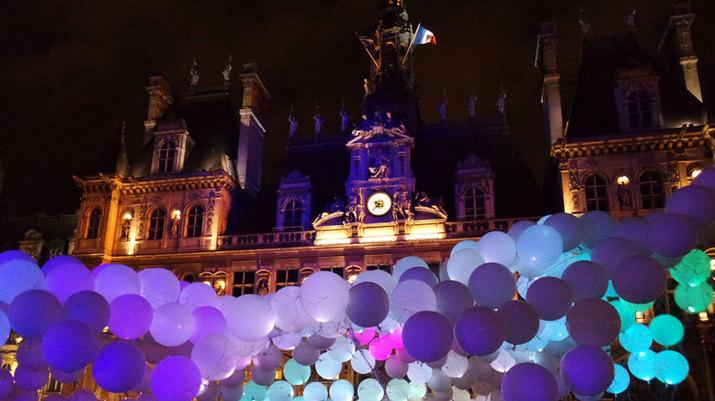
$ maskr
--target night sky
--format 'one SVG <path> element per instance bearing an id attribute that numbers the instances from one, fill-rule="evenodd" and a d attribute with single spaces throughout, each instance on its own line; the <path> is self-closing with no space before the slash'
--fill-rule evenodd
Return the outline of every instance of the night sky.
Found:
<path id="1" fill-rule="evenodd" d="M 0 202 L 11 215 L 71 213 L 79 206 L 79 193 L 70 177 L 91 173 L 102 153 L 117 142 L 116 124 L 126 118 L 129 150 L 134 153 L 140 145 L 147 102 L 144 87 L 149 76 L 161 73 L 181 95 L 188 91 L 188 73 L 193 58 L 198 62 L 202 82 L 219 82 L 221 71 L 231 53 L 236 68 L 242 63 L 256 62 L 273 97 L 268 108 L 265 176 L 270 179 L 286 142 L 288 109 L 292 103 L 303 132 L 307 134 L 316 103 L 321 105 L 327 131 L 336 131 L 341 97 L 356 119 L 369 62 L 354 33 L 368 34 L 376 27 L 378 0 L 148 1 L 3 1 L 0 9 L 0 155 L 6 175 Z M 464 100 L 474 88 L 479 96 L 478 113 L 494 114 L 494 102 L 502 80 L 508 93 L 507 110 L 510 127 L 532 168 L 526 173 L 543 182 L 546 142 L 540 103 L 541 85 L 538 71 L 533 67 L 538 22 L 556 20 L 561 32 L 560 62 L 564 82 L 576 71 L 580 46 L 579 2 L 568 0 L 495 0 L 489 1 L 407 0 L 408 11 L 415 26 L 420 22 L 435 33 L 439 45 L 416 48 L 416 74 L 423 120 L 437 120 L 436 104 L 444 88 L 448 91 L 450 118 L 465 118 Z M 639 37 L 648 48 L 655 49 L 671 9 L 667 0 L 587 0 L 580 2 L 591 22 L 593 36 L 626 31 L 625 16 L 635 6 Z M 691 3 L 697 15 L 694 34 L 705 98 L 715 97 L 715 10 L 710 0 L 696 0 Z"/>

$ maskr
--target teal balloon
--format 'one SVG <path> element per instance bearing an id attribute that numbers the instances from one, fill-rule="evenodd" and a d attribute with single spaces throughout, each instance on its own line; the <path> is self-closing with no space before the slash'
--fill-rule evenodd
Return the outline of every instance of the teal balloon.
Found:
<path id="1" fill-rule="evenodd" d="M 621 299 L 625 307 L 629 309 L 632 313 L 640 312 L 644 312 L 648 310 L 653 306 L 654 302 L 652 302 L 644 304 L 639 304 L 631 303 L 627 301 Z"/>
<path id="2" fill-rule="evenodd" d="M 273 401 L 289 401 L 293 398 L 294 392 L 293 387 L 286 381 L 279 380 L 274 382 L 268 387 L 267 394 L 268 400 Z"/>
<path id="3" fill-rule="evenodd" d="M 627 369 L 621 365 L 617 364 L 614 364 L 614 378 L 612 382 L 607 391 L 615 395 L 619 394 L 625 391 L 629 387 L 630 383 L 630 376 Z"/>
<path id="4" fill-rule="evenodd" d="M 657 355 L 654 351 L 650 350 L 640 351 L 641 352 L 631 354 L 628 359 L 628 367 L 633 376 L 645 381 L 649 381 L 655 378 L 656 359 Z"/>
<path id="5" fill-rule="evenodd" d="M 684 334 L 684 328 L 682 323 L 674 316 L 666 314 L 662 314 L 655 317 L 651 322 L 649 326 L 649 330 L 654 341 L 666 347 L 675 345 L 682 341 Z"/>
<path id="6" fill-rule="evenodd" d="M 675 294 L 675 302 L 680 308 L 692 314 L 705 311 L 709 305 L 713 302 L 713 289 L 708 282 L 705 282 L 696 287 L 692 287 L 680 284 L 676 287 Z"/>
<path id="7" fill-rule="evenodd" d="M 246 399 L 243 401 L 264 401 L 267 396 L 268 387 L 260 385 L 251 380 L 244 387 L 244 395 L 241 400 Z"/>
<path id="8" fill-rule="evenodd" d="M 622 347 L 627 351 L 633 353 L 637 353 L 641 351 L 648 350 L 652 344 L 653 338 L 649 329 L 649 328 L 642 324 L 638 323 L 633 325 L 626 330 L 621 332 L 619 335 L 619 340 Z"/>
<path id="9" fill-rule="evenodd" d="M 689 364 L 686 358 L 681 354 L 672 350 L 665 350 L 660 352 L 656 355 L 655 372 L 657 378 L 662 382 L 669 385 L 677 385 L 687 378 L 689 371 Z"/>
<path id="10" fill-rule="evenodd" d="M 704 252 L 698 249 L 694 249 L 684 256 L 681 261 L 671 268 L 670 271 L 671 277 L 679 283 L 685 285 L 692 287 L 696 287 L 707 281 L 711 274 L 710 257 Z"/>
<path id="11" fill-rule="evenodd" d="M 613 298 L 618 297 L 618 295 L 615 290 L 614 288 L 611 280 L 608 281 L 608 286 L 605 295 L 606 298 Z"/>
<path id="12" fill-rule="evenodd" d="M 311 372 L 310 366 L 301 365 L 293 359 L 291 357 L 285 364 L 283 368 L 283 374 L 286 381 L 291 384 L 296 386 L 305 384 L 309 380 Z"/>
<path id="13" fill-rule="evenodd" d="M 609 302 L 617 311 L 620 317 L 621 321 L 621 329 L 622 331 L 626 330 L 632 326 L 635 322 L 635 313 L 630 310 L 623 300 L 618 299 Z"/>

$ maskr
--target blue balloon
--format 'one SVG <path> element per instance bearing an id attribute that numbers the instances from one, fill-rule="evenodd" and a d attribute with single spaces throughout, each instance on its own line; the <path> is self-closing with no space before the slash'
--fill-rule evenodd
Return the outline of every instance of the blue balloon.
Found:
<path id="1" fill-rule="evenodd" d="M 45 277 L 33 258 L 21 251 L 7 251 L 0 253 L 0 302 L 10 304 L 16 296 L 28 290 L 41 289 L 45 289 Z"/>
<path id="2" fill-rule="evenodd" d="M 192 360 L 183 356 L 170 356 L 161 361 L 153 370 L 151 378 L 151 389 L 158 401 L 191 401 L 197 395 L 200 390 L 202 380 L 200 370 Z M 176 383 L 181 383 L 180 387 Z"/>
<path id="3" fill-rule="evenodd" d="M 622 366 L 618 364 L 614 364 L 614 378 L 611 384 L 607 390 L 609 392 L 616 395 L 622 393 L 629 387 L 630 383 L 630 376 L 627 369 Z"/>
<path id="4" fill-rule="evenodd" d="M 68 320 L 55 323 L 48 328 L 42 338 L 41 347 L 44 358 L 48 365 L 53 368 L 65 372 L 74 372 L 82 369 L 93 360 L 97 352 L 99 345 L 96 333 L 89 327 L 82 323 L 76 321 Z"/>
<path id="5" fill-rule="evenodd" d="M 446 356 L 451 349 L 454 339 L 452 325 L 447 318 L 437 312 L 427 311 L 422 311 L 414 314 L 406 321 L 402 332 L 404 345 L 408 353 L 414 358 L 423 362 L 434 362 L 439 360 Z"/>
<path id="6" fill-rule="evenodd" d="M 677 385 L 687 378 L 689 371 L 689 364 L 687 359 L 681 354 L 672 350 L 663 350 L 656 355 L 655 369 L 656 377 L 665 384 L 672 385 Z"/>
<path id="7" fill-rule="evenodd" d="M 10 330 L 10 323 L 6 314 L 1 309 L 0 312 L 0 344 L 5 344 L 8 338 L 9 338 Z"/>
<path id="8" fill-rule="evenodd" d="M 561 360 L 561 373 L 564 380 L 571 388 L 574 393 L 579 395 L 590 396 L 596 395 L 605 391 L 609 387 L 613 380 L 614 376 L 614 367 L 610 357 L 599 347 L 588 345 L 578 345 L 566 353 Z"/>
<path id="9" fill-rule="evenodd" d="M 520 363 L 509 369 L 503 377 L 501 385 L 504 401 L 555 401 L 557 397 L 557 382 L 550 372 L 545 368 L 535 363 Z"/>
<path id="10" fill-rule="evenodd" d="M 404 272 L 400 277 L 398 282 L 400 282 L 413 279 L 417 280 L 422 281 L 431 286 L 433 286 L 439 282 L 439 281 L 436 275 L 428 269 L 419 266 L 417 267 L 413 267 Z"/>
<path id="11" fill-rule="evenodd" d="M 656 359 L 657 353 L 649 349 L 631 354 L 628 359 L 628 368 L 633 375 L 641 380 L 648 381 L 652 380 L 655 376 Z"/>
<path id="12" fill-rule="evenodd" d="M 107 344 L 99 353 L 92 367 L 92 371 L 94 378 L 99 386 L 110 392 L 120 393 L 129 391 L 134 389 L 142 383 L 146 369 L 145 356 L 133 343 L 122 341 Z"/>
<path id="13" fill-rule="evenodd" d="M 8 317 L 14 331 L 24 337 L 29 339 L 40 338 L 47 328 L 53 323 L 61 320 L 63 313 L 62 305 L 56 297 L 48 292 L 43 290 L 30 290 L 24 292 L 16 297 L 10 305 L 8 312 Z"/>
<path id="14" fill-rule="evenodd" d="M 619 334 L 619 339 L 620 343 L 625 350 L 632 353 L 635 353 L 649 349 L 651 347 L 653 340 L 650 330 L 644 325 L 639 323 L 633 325 Z"/>
<path id="15" fill-rule="evenodd" d="M 98 293 L 91 291 L 83 291 L 74 294 L 65 302 L 64 307 L 65 317 L 70 320 L 74 320 L 83 323 L 97 331 L 102 331 L 108 324 L 110 316 L 110 307 L 106 300 Z"/>

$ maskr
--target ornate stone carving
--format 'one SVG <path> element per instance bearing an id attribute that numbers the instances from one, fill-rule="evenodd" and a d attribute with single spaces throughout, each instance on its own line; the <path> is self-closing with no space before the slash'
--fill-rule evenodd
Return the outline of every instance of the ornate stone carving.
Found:
<path id="1" fill-rule="evenodd" d="M 399 190 L 394 193 L 393 198 L 392 212 L 393 220 L 412 220 L 414 216 L 412 205 L 409 192 L 406 188 L 406 186 L 402 185 Z"/>
<path id="2" fill-rule="evenodd" d="M 365 218 L 363 191 L 360 189 L 354 189 L 348 205 L 347 210 L 344 217 L 344 224 L 363 223 Z"/>

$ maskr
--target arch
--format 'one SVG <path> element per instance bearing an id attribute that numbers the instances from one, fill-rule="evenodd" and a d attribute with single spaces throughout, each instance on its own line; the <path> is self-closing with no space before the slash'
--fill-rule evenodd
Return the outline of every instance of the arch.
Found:
<path id="1" fill-rule="evenodd" d="M 177 151 L 177 146 L 174 140 L 165 140 L 160 143 L 158 154 L 158 161 L 157 172 L 170 172 L 174 170 L 175 163 Z"/>
<path id="2" fill-rule="evenodd" d="M 186 220 L 185 236 L 189 238 L 199 237 L 203 236 L 203 228 L 204 222 L 205 208 L 200 204 L 194 204 L 187 207 Z"/>
<path id="3" fill-rule="evenodd" d="M 166 210 L 161 207 L 157 207 L 150 211 L 149 218 L 148 239 L 153 240 L 162 239 L 164 235 L 166 218 Z"/>
<path id="4" fill-rule="evenodd" d="M 298 199 L 293 198 L 286 201 L 282 209 L 283 217 L 283 227 L 287 229 L 299 229 L 303 228 L 303 206 L 302 202 Z"/>
<path id="5" fill-rule="evenodd" d="M 608 184 L 608 180 L 605 175 L 598 173 L 591 173 L 584 178 L 583 182 L 584 186 L 587 209 L 589 211 L 595 210 L 608 211 L 609 209 Z"/>
<path id="6" fill-rule="evenodd" d="M 102 217 L 102 209 L 98 206 L 94 206 L 87 214 L 87 223 L 85 233 L 85 238 L 90 239 L 97 239 L 99 235 L 100 226 Z"/>
<path id="7" fill-rule="evenodd" d="M 638 181 L 642 208 L 647 209 L 654 209 L 663 208 L 665 205 L 665 191 L 664 176 L 662 172 L 656 169 L 651 168 L 645 170 L 640 173 Z"/>
<path id="8" fill-rule="evenodd" d="M 486 193 L 482 188 L 473 184 L 471 185 L 466 185 L 462 191 L 461 196 L 463 204 L 464 218 L 473 220 L 485 218 L 487 210 L 486 207 Z"/>

